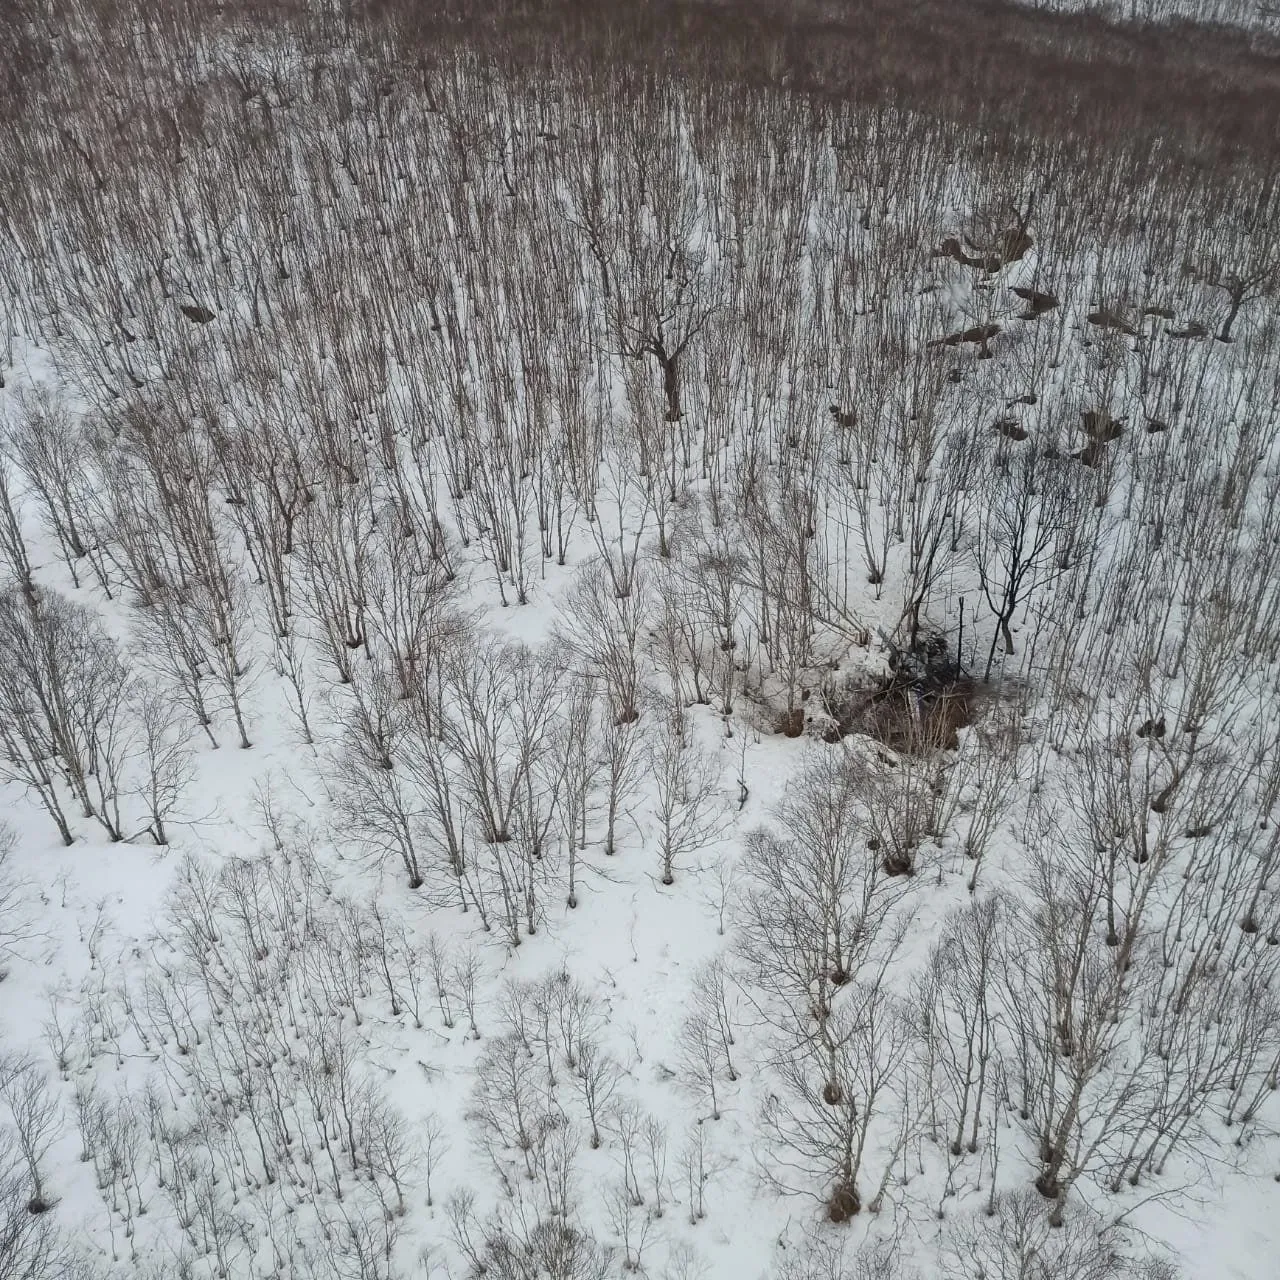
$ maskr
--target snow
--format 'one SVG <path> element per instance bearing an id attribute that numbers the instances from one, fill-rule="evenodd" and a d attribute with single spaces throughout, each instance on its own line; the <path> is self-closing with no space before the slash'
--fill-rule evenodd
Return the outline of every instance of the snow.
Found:
<path id="1" fill-rule="evenodd" d="M 344 735 L 371 653 L 380 640 L 354 651 L 355 685 L 338 682 L 316 620 L 297 610 L 315 744 L 304 742 L 287 683 L 276 670 L 262 587 L 250 588 L 246 721 L 252 748 L 239 750 L 225 707 L 214 717 L 219 746 L 193 739 L 192 777 L 168 823 L 170 842 L 111 841 L 92 819 L 74 819 L 75 843 L 65 848 L 33 797 L 13 783 L 3 789 L 3 818 L 16 835 L 5 868 L 37 933 L 0 958 L 0 1049 L 28 1058 L 46 1083 L 63 1122 L 43 1164 L 58 1231 L 101 1277 L 233 1276 L 235 1279 L 461 1277 L 470 1271 L 457 1218 L 458 1197 L 474 1193 L 478 1224 L 497 1214 L 515 1231 L 524 1211 L 589 1231 L 608 1253 L 602 1273 L 619 1276 L 644 1237 L 640 1270 L 672 1280 L 779 1275 L 833 1279 L 874 1274 L 853 1263 L 859 1250 L 893 1247 L 892 1277 L 959 1275 L 993 1234 L 1013 1233 L 985 1211 L 993 1184 L 1015 1200 L 1039 1167 L 1029 1128 L 1004 1103 L 990 1108 L 1000 1163 L 994 1172 L 983 1147 L 954 1161 L 922 1129 L 896 1148 L 897 1100 L 871 1125 L 861 1183 L 865 1202 L 884 1177 L 884 1204 L 837 1228 L 823 1220 L 830 1186 L 777 1164 L 788 1158 L 764 1122 L 782 1084 L 776 1012 L 741 954 L 749 836 L 757 827 L 778 827 L 807 770 L 845 752 L 872 788 L 916 768 L 896 751 L 859 734 L 838 745 L 776 732 L 788 680 L 778 664 L 749 691 L 739 689 L 730 717 L 715 702 L 683 706 L 654 632 L 664 602 L 680 603 L 656 553 L 658 518 L 634 488 L 617 500 L 618 538 L 589 530 L 582 510 L 564 564 L 538 554 L 535 519 L 522 579 L 494 568 L 504 527 L 486 523 L 477 498 L 448 502 L 441 455 L 412 500 L 447 513 L 456 573 L 450 601 L 484 643 L 529 646 L 530 680 L 553 679 L 552 720 L 559 726 L 574 685 L 570 592 L 593 555 L 621 556 L 633 535 L 652 574 L 636 734 L 668 744 L 679 722 L 687 758 L 701 751 L 715 780 L 706 798 L 706 836 L 676 858 L 673 884 L 662 884 L 660 744 L 646 757 L 619 819 L 617 851 L 605 853 L 599 786 L 587 822 L 573 907 L 564 890 L 564 831 L 539 883 L 537 928 L 505 927 L 496 872 L 484 883 L 492 927 L 443 873 L 437 848 L 421 892 L 407 887 L 399 859 L 362 834 L 342 804 Z M 973 562 L 955 564 L 924 611 L 949 636 L 961 598 L 969 602 L 962 660 L 979 677 L 991 646 L 1018 754 L 1008 813 L 997 824 L 981 867 L 981 893 L 1006 893 L 1011 903 L 1031 902 L 1037 849 L 1055 848 L 1065 863 L 1085 824 L 1088 782 L 1112 776 L 1088 751 L 1102 741 L 1098 723 L 1122 722 L 1129 733 L 1139 675 L 1111 669 L 1101 646 L 1089 650 L 1079 668 L 1059 665 L 1076 608 L 1113 606 L 1122 637 L 1134 611 L 1126 608 L 1136 584 L 1071 579 L 1081 597 L 1028 592 L 1011 619 L 1017 654 L 1004 659 Z M 1189 1276 L 1269 1280 L 1280 1256 L 1275 1175 L 1280 1168 L 1274 1097 L 1251 1124 L 1227 1128 L 1216 1096 L 1203 1115 L 1207 1137 L 1178 1152 L 1158 1175 L 1111 1192 L 1086 1173 L 1067 1197 L 1069 1226 L 1043 1246 L 1121 1219 L 1125 1257 L 1168 1253 Z M 817 627 L 797 681 L 813 725 L 825 677 L 871 683 L 886 672 L 909 578 L 896 525 L 906 504 L 834 483 L 811 495 L 836 625 Z M 922 844 L 915 873 L 882 887 L 890 902 L 884 934 L 901 924 L 904 937 L 885 983 L 905 1010 L 957 908 L 970 902 L 965 824 L 980 796 L 998 785 L 989 774 L 948 793 L 952 822 Z M 507 1123 L 500 1105 L 473 1114 L 486 1071 L 542 1000 L 560 999 L 561 1026 L 576 1015 L 595 1028 L 589 1037 L 562 1037 L 552 1075 L 535 1054 L 525 1072 L 531 1104 L 576 1141 L 562 1212 L 554 1208 L 566 1148 L 547 1138 L 536 1177 L 525 1177 L 529 1151 L 505 1141 L 484 1150 L 485 1122 Z M 1206 795 L 1219 785 L 1244 809 L 1262 804 L 1243 752 L 1271 733 L 1275 665 L 1260 658 L 1204 714 L 1215 744 L 1225 744 L 1227 763 L 1205 767 Z M 139 611 L 121 589 L 109 598 L 85 569 L 78 587 L 26 491 L 20 509 L 36 583 L 86 608 L 121 647 L 131 673 L 157 682 L 155 655 L 140 636 Z M 1104 540 L 1123 524 L 1121 510 L 1132 478 L 1157 470 L 1161 437 L 1139 434 L 1148 404 L 1126 364 L 1123 480 L 1091 472 L 1071 493 L 1098 497 L 1086 552 L 1102 581 L 1121 552 Z M 707 966 L 721 961 L 733 976 L 734 1075 L 716 1069 L 717 1115 L 690 1075 L 682 1032 Z M 91 423 L 77 339 L 27 333 L 13 342 L 0 411 L 17 419 L 21 396 L 46 385 L 66 398 L 75 421 Z M 767 377 L 734 343 L 726 344 L 727 384 L 759 416 L 820 436 L 799 406 L 838 398 L 821 360 L 777 370 L 770 397 L 751 394 Z M 847 318 L 858 334 L 932 336 L 934 321 L 977 324 L 995 302 L 956 271 L 918 311 Z M 1053 331 L 1071 354 L 1065 369 L 1050 359 L 1040 405 L 1022 417 L 1037 433 L 1055 433 L 1080 395 L 1073 380 L 1096 372 L 1083 346 L 1085 298 L 1071 298 Z M 601 361 L 612 383 L 591 393 L 607 403 L 603 430 L 621 432 L 624 421 L 667 427 L 659 384 L 613 355 Z M 685 386 L 687 418 L 700 422 L 667 533 L 692 538 L 692 513 L 712 504 L 708 465 L 699 465 L 715 417 L 694 377 Z M 566 1061 L 588 1040 L 617 1068 L 615 1106 L 598 1150 L 589 1146 L 590 1124 L 575 1068 Z M 92 1090 L 108 1118 L 134 1115 L 141 1152 L 137 1174 L 118 1165 L 105 1170 L 81 1133 Z M 402 1116 L 404 1205 L 392 1177 L 356 1163 L 341 1129 Z M 656 1117 L 666 1141 L 666 1175 L 656 1188 L 639 1141 L 636 1174 L 646 1203 L 624 1205 L 613 1192 L 629 1178 L 618 1127 Z M 136 361 L 148 384 L 189 341 L 211 371 L 226 374 L 221 321 L 193 337 L 180 328 L 148 339 Z M 1220 561 L 1224 580 L 1266 542 L 1264 499 L 1274 490 L 1274 441 L 1245 482 L 1240 562 Z M 382 412 L 405 428 L 423 429 L 410 405 L 423 368 L 384 356 L 391 371 L 362 423 L 370 440 Z M 1243 387 L 1249 359 L 1267 346 L 1245 315 L 1237 348 L 1205 344 L 1196 356 L 1211 373 L 1201 383 Z M 1168 876 L 1151 892 L 1159 910 L 1172 912 L 1183 871 L 1207 879 L 1202 904 L 1216 903 L 1216 859 L 1195 852 L 1195 841 L 1179 832 Z M 279 1111 L 294 1137 L 278 1153 L 254 1148 L 256 1114 L 227 1101 L 251 1097 L 270 1114 L 271 1081 L 295 1095 Z M 1019 391 L 1025 366 L 1012 338 L 986 373 L 975 358 L 965 364 L 988 397 Z M 468 331 L 485 322 L 475 296 L 514 305 L 501 282 L 452 280 L 453 308 Z M 354 1100 L 308 1116 L 308 1090 L 347 1052 Z M 521 358 L 535 343 L 506 335 L 492 348 L 519 374 L 507 408 L 512 417 L 533 413 Z M 799 448 L 761 430 L 760 465 L 805 479 Z M 699 273 L 729 270 L 708 224 L 686 238 Z M 304 377 L 332 371 L 287 369 L 272 388 L 283 404 L 317 405 Z M 219 506 L 219 543 L 246 584 L 251 579 L 242 534 Z M 1142 672 L 1154 704 L 1171 708 L 1188 696 L 1182 677 Z M 510 423 L 471 405 L 486 457 L 499 455 Z M 376 925 L 394 939 L 395 994 L 388 992 L 369 939 Z M 1179 598 L 1170 645 L 1190 635 L 1207 606 Z M 705 1217 L 681 1156 L 705 1145 Z M 866 583 L 860 535 L 882 546 L 884 583 Z M 1000 284 L 1035 283 L 1050 253 L 1005 269 Z M 956 761 L 986 760 L 980 727 L 962 728 Z M 454 234 L 482 203 L 473 193 L 447 196 Z M 238 384 L 223 407 L 255 424 L 261 406 Z M 504 720 L 494 772 L 515 770 L 513 719 Z M 1238 416 L 1197 424 L 1233 445 L 1246 438 Z M 500 865 L 502 840 L 483 850 L 478 821 L 469 821 L 472 857 Z M 587 1280 L 591 1267 L 529 1269 L 526 1279 Z M 448 968 L 448 1011 L 439 1003 L 430 962 L 433 946 Z M 930 1101 L 931 1082 L 904 1069 L 890 1090 L 917 1088 L 922 1111 Z M 189 1159 L 208 1206 L 195 1194 L 183 1215 L 181 1160 Z M 242 350 L 269 339 L 246 336 L 249 303 L 219 305 L 244 332 Z M 606 462 L 595 500 L 603 504 L 625 487 Z M 419 358 L 432 376 L 451 367 L 443 342 Z M 169 1146 L 151 1143 L 159 1128 L 206 1124 Z M 1076 281 L 1105 271 L 1101 250 L 1074 263 Z M 515 685 L 517 650 L 484 650 Z M 817 289 L 814 255 L 806 249 L 798 294 Z M 1142 1045 L 1127 1023 L 1129 1038 L 1116 1047 L 1117 1071 Z M 1228 931 L 1242 967 L 1257 953 L 1238 929 Z M 466 436 L 438 402 L 441 441 Z M 760 646 L 759 627 L 743 626 L 737 641 L 745 655 Z M 1142 800 L 1142 839 L 1164 837 Z M 942 440 L 928 462 L 931 474 L 953 459 Z M 958 170 L 957 212 L 976 203 Z M 600 323 L 577 299 L 583 335 Z M 1174 502 L 1195 495 L 1166 475 Z M 1242 832 L 1234 829 L 1210 847 L 1225 852 Z M 1094 699 L 1096 722 L 1069 709 Z M 1035 1229 L 1043 1228 L 1048 1202 L 1036 1197 Z M 187 998 L 189 1021 L 165 1024 Z M 1187 294 L 1209 316 L 1208 290 Z M 557 424 L 571 417 L 558 387 Z M 484 384 L 483 371 L 468 370 L 468 387 Z M 1045 1280 L 1068 1280 L 1070 1270 L 1044 1271 Z"/>

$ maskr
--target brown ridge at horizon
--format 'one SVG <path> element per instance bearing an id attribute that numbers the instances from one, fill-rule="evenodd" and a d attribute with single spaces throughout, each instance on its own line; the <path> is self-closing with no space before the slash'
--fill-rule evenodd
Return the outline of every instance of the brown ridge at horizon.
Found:
<path id="1" fill-rule="evenodd" d="M 1050 135 L 1067 127 L 1078 135 L 1129 145 L 1159 142 L 1202 168 L 1242 159 L 1271 167 L 1280 151 L 1280 38 L 1229 27 L 1177 21 L 1152 26 L 1108 21 L 1092 11 L 1054 11 L 1003 0 L 444 0 L 371 0 L 364 13 L 372 20 L 389 19 L 409 38 L 439 38 L 447 32 L 487 43 L 508 57 L 589 55 L 719 80 L 730 79 L 852 100 L 885 100 L 962 121 Z"/>

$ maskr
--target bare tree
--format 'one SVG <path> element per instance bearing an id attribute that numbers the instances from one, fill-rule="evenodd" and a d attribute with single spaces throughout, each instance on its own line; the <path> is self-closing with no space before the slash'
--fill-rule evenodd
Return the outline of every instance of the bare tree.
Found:
<path id="1" fill-rule="evenodd" d="M 158 845 L 167 845 L 169 829 L 166 824 L 181 807 L 194 776 L 192 740 L 195 728 L 180 715 L 180 709 L 166 691 L 160 691 L 139 682 L 131 688 L 142 766 L 135 788 L 143 805 L 148 831 Z"/>
<path id="2" fill-rule="evenodd" d="M 734 1063 L 735 1029 L 736 1020 L 723 963 L 717 959 L 702 967 L 695 976 L 689 1007 L 681 1028 L 680 1044 L 683 1066 L 690 1085 L 710 1103 L 712 1119 L 720 1119 L 719 1094 L 716 1081 L 721 1077 L 730 1082 L 738 1080 L 738 1073 Z"/>
<path id="3" fill-rule="evenodd" d="M 736 948 L 760 996 L 757 1008 L 777 1035 L 773 1063 L 783 1087 L 769 1099 L 761 1118 L 778 1154 L 766 1171 L 784 1189 L 822 1197 L 833 1220 L 842 1221 L 858 1212 L 864 1203 L 859 1181 L 868 1140 L 887 1119 L 889 1095 L 906 1067 L 911 1040 L 906 1013 L 892 992 L 892 974 L 905 930 L 894 918 L 895 895 L 878 857 L 862 837 L 857 774 L 838 760 L 819 755 L 802 776 L 776 815 L 786 839 L 764 829 L 751 834 L 744 863 L 747 886 L 742 896 Z M 904 1111 L 891 1150 L 905 1141 L 912 1115 Z"/>
<path id="4" fill-rule="evenodd" d="M 0 452 L 0 558 L 16 585 L 28 599 L 33 599 L 35 591 L 30 560 L 21 525 L 19 497 L 10 464 L 4 454 Z"/>
<path id="5" fill-rule="evenodd" d="M 535 1205 L 521 1198 L 482 1224 L 476 1221 L 473 1203 L 464 1193 L 451 1199 L 449 1210 L 452 1231 L 458 1248 L 473 1267 L 504 1280 L 522 1280 L 530 1275 L 551 1274 L 570 1280 L 604 1280 L 612 1265 L 612 1251 L 600 1244 L 588 1230 L 558 1216 L 541 1214 Z"/>
<path id="6" fill-rule="evenodd" d="M 30 1208 L 31 1188 L 25 1157 L 17 1148 L 11 1131 L 0 1129 L 0 1274 L 8 1280 L 36 1280 L 59 1270 L 63 1262 L 63 1245 L 58 1236 L 55 1219 L 50 1213 L 33 1213 Z"/>
<path id="7" fill-rule="evenodd" d="M 595 689 L 592 681 L 588 678 L 576 680 L 569 694 L 554 743 L 557 759 L 554 771 L 560 780 L 559 801 L 562 834 L 567 847 L 567 903 L 570 908 L 577 907 L 577 883 L 580 854 L 587 848 L 589 816 L 595 811 L 594 796 L 602 771 L 597 734 Z"/>
<path id="8" fill-rule="evenodd" d="M 584 1039 L 578 1043 L 573 1080 L 582 1098 L 590 1130 L 590 1145 L 594 1150 L 602 1145 L 601 1127 L 602 1121 L 620 1081 L 621 1071 L 618 1062 L 594 1040 Z"/>
<path id="9" fill-rule="evenodd" d="M 841 990 L 827 1014 L 818 1020 L 819 1032 L 780 1046 L 774 1062 L 781 1088 L 766 1100 L 760 1120 L 770 1139 L 770 1156 L 763 1162 L 766 1171 L 778 1187 L 791 1193 L 818 1197 L 832 1222 L 845 1222 L 864 1208 L 862 1177 L 866 1155 L 881 1145 L 888 1148 L 890 1165 L 896 1161 L 915 1118 L 909 1111 L 894 1111 L 894 1094 L 907 1070 L 912 1036 L 907 1017 L 890 990 L 886 966 Z M 879 1193 L 865 1204 L 879 1208 Z"/>
<path id="10" fill-rule="evenodd" d="M 991 1214 L 958 1221 L 945 1249 L 946 1263 L 958 1275 L 1007 1280 L 1034 1274 L 1054 1280 L 1078 1277 L 1082 1280 L 1105 1280 L 1120 1276 L 1147 1277 L 1152 1280 L 1175 1275 L 1155 1257 L 1133 1258 L 1122 1251 L 1115 1226 L 1081 1216 L 1063 1230 L 1053 1231 L 1032 1191 L 1026 1190 L 996 1196 Z"/>
<path id="11" fill-rule="evenodd" d="M 656 790 L 655 813 L 662 884 L 674 884 L 676 866 L 714 843 L 724 831 L 727 819 L 719 792 L 720 771 L 715 761 L 694 743 L 683 744 L 675 734 L 658 731 L 649 741 L 648 764 Z"/>
<path id="12" fill-rule="evenodd" d="M 611 856 L 616 852 L 619 822 L 625 812 L 628 801 L 634 796 L 642 781 L 646 758 L 645 739 L 632 724 L 619 724 L 610 716 L 602 726 L 603 746 L 604 805 L 606 822 L 604 852 Z"/>
<path id="13" fill-rule="evenodd" d="M 128 713 L 132 683 L 115 645 L 93 615 L 52 592 L 41 593 L 34 609 L 26 598 L 14 592 L 0 598 L 0 633 L 14 658 L 0 684 L 0 695 L 6 702 L 6 724 L 3 734 L 6 767 L 38 796 L 68 845 L 73 838 L 58 790 L 64 784 L 85 817 L 96 818 L 114 841 L 125 837 L 120 805 L 127 786 L 125 772 L 135 752 L 135 728 Z"/>
<path id="14" fill-rule="evenodd" d="M 1015 653 L 1012 626 L 1018 611 L 1039 590 L 1064 569 L 1056 554 L 1059 541 L 1073 520 L 1075 496 L 1065 469 L 1070 463 L 1045 457 L 1033 449 L 997 455 L 988 472 L 990 490 L 981 503 L 975 552 L 983 592 L 996 621 L 983 678 L 989 681 L 998 643 L 1002 643 L 1006 656 Z"/>
<path id="15" fill-rule="evenodd" d="M 421 1123 L 419 1141 L 422 1153 L 423 1182 L 427 1207 L 432 1207 L 433 1201 L 432 1179 L 440 1161 L 448 1154 L 449 1146 L 443 1124 L 438 1115 L 432 1113 Z"/>
<path id="16" fill-rule="evenodd" d="M 993 895 L 952 912 L 931 954 L 928 970 L 920 982 L 920 1026 L 937 1069 L 928 1086 L 931 1109 L 941 1102 L 948 1129 L 943 1138 L 953 1156 L 977 1152 L 986 1113 L 995 1101 L 993 1083 L 997 1069 L 998 1012 L 996 967 L 999 962 L 1000 898 Z"/>
<path id="17" fill-rule="evenodd" d="M 1280 239 L 1276 232 L 1276 196 L 1272 184 L 1262 191 L 1233 193 L 1234 197 L 1221 193 L 1219 199 L 1226 195 L 1224 206 L 1235 204 L 1234 216 L 1227 215 L 1225 233 L 1223 225 L 1212 219 L 1203 226 L 1202 233 L 1208 242 L 1203 250 L 1203 265 L 1197 264 L 1203 278 L 1226 294 L 1228 306 L 1217 335 L 1218 342 L 1227 343 L 1233 341 L 1232 328 L 1244 304 L 1272 295 L 1280 284 Z"/>
<path id="18" fill-rule="evenodd" d="M 27 1209 L 33 1215 L 43 1214 L 52 1207 L 45 1181 L 48 1152 L 58 1136 L 61 1128 L 61 1111 L 56 1098 L 50 1093 L 43 1071 L 33 1062 L 0 1063 L 0 1093 L 10 1113 L 16 1145 L 24 1163 L 28 1190 Z"/>
<path id="19" fill-rule="evenodd" d="M 736 922 L 740 931 L 737 949 L 756 985 L 780 1002 L 780 1015 L 784 1021 L 829 1009 L 835 992 L 851 980 L 874 951 L 879 933 L 892 912 L 895 896 L 875 851 L 868 848 L 855 775 L 835 756 L 815 754 L 793 784 L 777 816 L 782 835 L 766 828 L 749 833 L 742 866 L 745 882 Z"/>
<path id="20" fill-rule="evenodd" d="M 16 959 L 26 956 L 31 943 L 42 935 L 37 922 L 27 900 L 32 886 L 15 874 L 13 854 L 18 842 L 17 832 L 6 823 L 0 822 L 0 982 L 7 976 L 9 963 Z"/>
<path id="21" fill-rule="evenodd" d="M 650 607 L 648 580 L 641 566 L 628 576 L 625 594 L 619 591 L 613 575 L 605 569 L 605 562 L 596 558 L 579 569 L 562 603 L 562 624 L 569 649 L 581 661 L 587 673 L 599 680 L 609 702 L 614 722 L 626 725 L 639 717 L 641 683 L 640 664 L 640 641 Z"/>
<path id="22" fill-rule="evenodd" d="M 84 455 L 79 443 L 79 429 L 68 408 L 45 386 L 22 398 L 19 415 L 9 426 L 6 451 L 13 457 L 38 500 L 43 521 L 55 539 L 75 585 L 79 585 L 79 565 L 88 557 L 94 559 L 94 534 L 86 517 L 86 491 L 90 483 L 84 468 Z M 95 559 L 95 572 L 105 586 L 105 574 Z"/>

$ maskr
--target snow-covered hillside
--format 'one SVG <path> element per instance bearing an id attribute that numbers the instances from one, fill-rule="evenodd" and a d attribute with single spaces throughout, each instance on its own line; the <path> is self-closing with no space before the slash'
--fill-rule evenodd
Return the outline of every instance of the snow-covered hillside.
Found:
<path id="1" fill-rule="evenodd" d="M 1177 21 L 1217 24 L 1249 30 L 1274 31 L 1280 11 L 1265 0 L 1019 0 L 1028 7 L 1067 12 L 1083 11 L 1092 12 L 1113 21 L 1137 23 L 1155 23 Z"/>
<path id="2" fill-rule="evenodd" d="M 1280 1245 L 1280 867 L 1277 678 L 1280 655 L 1280 207 L 1274 159 L 1075 135 L 982 131 L 934 114 L 635 64 L 572 35 L 311 3 L 273 12 L 137 3 L 12 19 L 0 204 L 0 273 L 7 284 L 0 447 L 0 1278 L 592 1280 L 608 1276 L 885 1280 L 1272 1277 Z"/>
<path id="3" fill-rule="evenodd" d="M 1214 24 L 1274 34 L 1280 29 L 1280 8 L 1266 0 L 1018 0 L 1029 7 L 1068 12 L 1085 11 L 1094 13 L 1113 21 L 1136 23 L 1158 23 L 1176 21 Z"/>

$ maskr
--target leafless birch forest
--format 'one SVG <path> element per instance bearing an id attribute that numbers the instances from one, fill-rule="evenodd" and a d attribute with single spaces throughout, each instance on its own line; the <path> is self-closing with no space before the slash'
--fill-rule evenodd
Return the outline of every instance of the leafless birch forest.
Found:
<path id="1" fill-rule="evenodd" d="M 594 1280 L 640 1274 L 659 1280 L 1109 1280 L 1267 1280 L 1280 1243 L 1280 10 L 1220 1 L 1022 8 L 997 0 L 633 0 L 9 0 L 0 25 L 0 1280 Z"/>

